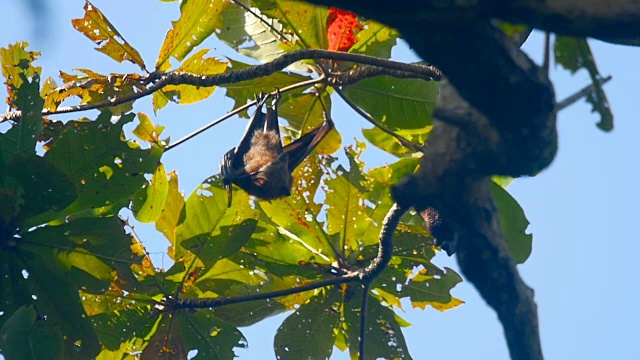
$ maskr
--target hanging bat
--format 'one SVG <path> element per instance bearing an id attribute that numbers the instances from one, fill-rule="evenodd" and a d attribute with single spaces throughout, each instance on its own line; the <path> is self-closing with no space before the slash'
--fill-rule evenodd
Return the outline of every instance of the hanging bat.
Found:
<path id="1" fill-rule="evenodd" d="M 325 116 L 324 122 L 318 127 L 289 144 L 283 147 L 278 122 L 277 107 L 281 96 L 278 90 L 273 100 L 271 106 L 267 108 L 266 115 L 262 109 L 270 96 L 262 94 L 256 96 L 257 109 L 246 130 L 238 146 L 228 151 L 224 156 L 220 165 L 223 183 L 228 191 L 228 207 L 232 202 L 232 184 L 235 184 L 251 195 L 263 200 L 272 200 L 290 195 L 293 182 L 292 173 L 295 169 L 314 149 L 327 134 L 334 128 L 334 124 L 329 115 Z"/>

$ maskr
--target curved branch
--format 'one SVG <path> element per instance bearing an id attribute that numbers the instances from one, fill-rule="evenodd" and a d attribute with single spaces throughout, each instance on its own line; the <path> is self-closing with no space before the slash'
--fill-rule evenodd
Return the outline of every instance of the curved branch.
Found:
<path id="1" fill-rule="evenodd" d="M 207 87 L 217 86 L 260 78 L 273 74 L 298 61 L 312 59 L 318 60 L 322 59 L 340 61 L 348 61 L 373 66 L 382 67 L 401 72 L 414 74 L 415 77 L 430 80 L 438 80 L 442 77 L 440 71 L 432 66 L 409 64 L 388 60 L 366 55 L 315 49 L 305 49 L 285 54 L 268 63 L 215 75 L 198 75 L 186 73 L 170 72 L 162 74 L 154 73 L 149 76 L 160 79 L 149 87 L 139 92 L 112 99 L 89 104 L 83 104 L 75 106 L 59 108 L 55 111 L 43 110 L 42 115 L 69 113 L 116 106 L 150 95 L 168 85 L 189 85 Z M 17 120 L 22 116 L 20 111 L 15 111 L 0 116 L 0 122 L 7 120 Z"/>
<path id="2" fill-rule="evenodd" d="M 171 309 L 203 309 L 208 308 L 210 309 L 223 306 L 253 301 L 270 299 L 300 293 L 317 289 L 328 286 L 344 284 L 360 281 L 356 273 L 352 274 L 346 274 L 338 277 L 325 279 L 312 283 L 297 287 L 268 292 L 242 296 L 222 296 L 215 298 L 196 298 L 176 299 L 166 298 L 159 306 L 165 306 Z"/>
<path id="3" fill-rule="evenodd" d="M 298 287 L 263 293 L 241 296 L 221 296 L 216 298 L 180 299 L 176 299 L 169 297 L 160 302 L 158 306 L 162 308 L 175 309 L 193 309 L 214 308 L 222 306 L 252 301 L 263 300 L 295 294 L 328 286 L 359 282 L 367 284 L 373 281 L 386 267 L 393 255 L 393 236 L 402 216 L 407 211 L 395 203 L 390 209 L 383 222 L 379 238 L 378 255 L 364 268 L 348 271 L 344 274 L 336 277 L 325 279 Z"/>

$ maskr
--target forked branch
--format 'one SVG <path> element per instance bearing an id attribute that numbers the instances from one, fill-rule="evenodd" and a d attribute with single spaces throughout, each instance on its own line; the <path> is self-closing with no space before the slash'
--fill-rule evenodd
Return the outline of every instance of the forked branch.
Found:
<path id="1" fill-rule="evenodd" d="M 194 298 L 182 299 L 177 296 L 165 298 L 162 302 L 158 303 L 157 308 L 162 311 L 173 311 L 179 309 L 211 309 L 227 305 L 275 298 L 305 292 L 325 287 L 358 282 L 362 284 L 364 288 L 362 310 L 360 324 L 360 359 L 365 359 L 364 348 L 366 333 L 366 301 L 371 284 L 386 268 L 393 255 L 393 236 L 402 216 L 407 211 L 395 203 L 390 209 L 383 222 L 379 238 L 378 255 L 365 266 L 357 269 L 341 269 L 343 274 L 298 287 L 263 293 L 240 296 L 222 296 L 215 298 Z"/>

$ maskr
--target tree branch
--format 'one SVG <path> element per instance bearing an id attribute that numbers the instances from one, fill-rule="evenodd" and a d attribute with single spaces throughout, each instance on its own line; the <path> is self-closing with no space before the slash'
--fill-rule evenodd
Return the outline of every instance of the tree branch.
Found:
<path id="1" fill-rule="evenodd" d="M 598 1 L 570 0 L 545 1 L 533 0 L 522 0 L 514 1 L 494 0 L 495 17 L 514 23 L 531 25 L 536 28 L 561 34 L 578 37 L 589 37 L 596 38 L 606 41 L 618 42 L 630 44 L 640 40 L 640 1 L 616 1 L 612 2 Z"/>
<path id="2" fill-rule="evenodd" d="M 581 99 L 586 97 L 594 91 L 595 86 L 592 84 L 586 86 L 580 90 L 566 98 L 556 104 L 555 111 L 558 112 L 570 106 Z M 600 86 L 606 83 L 612 79 L 611 75 L 606 77 L 599 80 Z"/>
<path id="3" fill-rule="evenodd" d="M 215 298 L 194 298 L 180 299 L 167 297 L 158 305 L 163 311 L 165 307 L 169 310 L 176 309 L 193 309 L 214 308 L 222 306 L 247 302 L 252 301 L 263 300 L 295 294 L 328 286 L 359 282 L 365 284 L 371 283 L 387 266 L 393 255 L 393 236 L 402 216 L 407 211 L 395 203 L 390 209 L 383 222 L 379 238 L 378 254 L 368 265 L 363 268 L 353 270 L 343 269 L 345 273 L 339 276 L 321 280 L 313 283 L 297 287 L 263 293 L 240 296 L 222 296 Z"/>
<path id="4" fill-rule="evenodd" d="M 378 2 L 372 7 L 370 1 L 362 0 L 308 0 L 313 3 L 353 11 L 360 15 L 376 19 L 398 28 L 402 33 L 403 23 L 420 23 L 426 28 L 443 25 L 484 22 L 494 18 L 515 24 L 520 24 L 564 35 L 580 37 L 590 37 L 616 43 L 640 46 L 640 1 L 618 1 L 608 2 L 600 1 L 568 0 L 543 1 L 537 0 L 494 0 L 472 1 L 444 1 L 436 0 L 418 1 L 402 0 L 386 3 Z"/>
<path id="5" fill-rule="evenodd" d="M 75 112 L 112 107 L 139 99 L 155 92 L 168 85 L 189 85 L 207 87 L 217 86 L 260 78 L 273 74 L 300 60 L 311 59 L 317 60 L 322 59 L 340 61 L 347 61 L 394 70 L 406 75 L 410 73 L 416 77 L 428 80 L 439 80 L 441 76 L 440 71 L 432 66 L 409 64 L 364 55 L 315 49 L 305 49 L 285 54 L 268 63 L 220 74 L 204 76 L 186 73 L 169 72 L 165 73 L 151 73 L 150 78 L 159 80 L 147 88 L 137 93 L 99 102 L 68 107 L 61 107 L 54 111 L 44 110 L 41 115 L 48 115 Z M 20 111 L 15 111 L 0 116 L 0 122 L 7 120 L 17 120 L 22 116 Z M 372 72 L 372 76 L 379 75 Z"/>

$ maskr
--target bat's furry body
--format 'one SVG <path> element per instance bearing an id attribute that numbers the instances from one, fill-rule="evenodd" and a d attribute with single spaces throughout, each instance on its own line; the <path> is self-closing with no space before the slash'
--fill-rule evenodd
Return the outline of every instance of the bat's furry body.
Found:
<path id="1" fill-rule="evenodd" d="M 333 123 L 329 118 L 319 127 L 304 135 L 299 139 L 284 147 L 282 145 L 279 129 L 277 110 L 277 105 L 281 95 L 278 93 L 266 114 L 261 111 L 268 97 L 261 94 L 257 97 L 258 107 L 239 145 L 226 153 L 221 163 L 221 171 L 224 183 L 227 187 L 229 192 L 229 207 L 231 203 L 231 184 L 235 184 L 251 195 L 263 200 L 269 200 L 290 196 L 293 182 L 292 173 L 299 164 L 306 158 L 333 127 Z"/>

